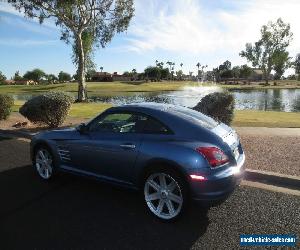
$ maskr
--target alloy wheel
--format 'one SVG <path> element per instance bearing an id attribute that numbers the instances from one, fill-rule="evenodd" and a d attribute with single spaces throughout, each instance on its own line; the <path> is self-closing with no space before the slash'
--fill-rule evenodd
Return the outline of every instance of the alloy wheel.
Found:
<path id="1" fill-rule="evenodd" d="M 36 153 L 35 162 L 35 166 L 37 171 L 41 178 L 47 180 L 51 178 L 53 171 L 53 161 L 52 156 L 47 149 L 39 149 Z"/>
<path id="2" fill-rule="evenodd" d="M 144 190 L 144 194 L 147 205 L 153 214 L 162 219 L 169 220 L 174 218 L 179 215 L 183 205 L 183 197 L 182 192 L 180 186 L 176 180 L 168 174 L 164 173 L 154 173 L 148 177 L 145 183 Z"/>

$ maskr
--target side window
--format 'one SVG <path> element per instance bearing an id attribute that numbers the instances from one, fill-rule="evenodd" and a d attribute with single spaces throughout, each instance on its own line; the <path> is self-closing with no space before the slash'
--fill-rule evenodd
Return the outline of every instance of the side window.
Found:
<path id="1" fill-rule="evenodd" d="M 119 113 L 112 113 L 100 118 L 100 119 L 94 121 L 90 126 L 90 131 L 97 132 L 118 133 L 137 133 L 142 130 L 144 126 L 147 119 L 145 116 L 137 114 L 131 113 L 125 113 L 121 112 Z"/>
<path id="2" fill-rule="evenodd" d="M 150 117 L 148 117 L 147 121 L 145 127 L 144 125 L 143 133 L 148 134 L 170 134 L 171 132 L 167 127 L 157 120 Z"/>

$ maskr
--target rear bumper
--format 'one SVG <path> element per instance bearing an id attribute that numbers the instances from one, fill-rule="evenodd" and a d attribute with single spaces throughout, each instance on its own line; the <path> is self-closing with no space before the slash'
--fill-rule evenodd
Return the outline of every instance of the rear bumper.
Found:
<path id="1" fill-rule="evenodd" d="M 205 180 L 201 181 L 191 181 L 190 185 L 191 189 L 192 199 L 201 203 L 208 204 L 213 204 L 221 202 L 227 199 L 235 189 L 240 183 L 244 176 L 245 172 L 244 161 L 245 163 L 245 156 L 243 153 L 240 157 L 237 165 L 226 169 L 217 173 Z"/>

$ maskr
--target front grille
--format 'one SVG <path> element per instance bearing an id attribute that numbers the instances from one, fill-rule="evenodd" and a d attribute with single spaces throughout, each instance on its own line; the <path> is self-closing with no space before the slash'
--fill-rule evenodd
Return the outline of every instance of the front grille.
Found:
<path id="1" fill-rule="evenodd" d="M 68 149 L 60 147 L 58 150 L 58 153 L 62 161 L 67 162 L 71 161 L 70 151 Z"/>

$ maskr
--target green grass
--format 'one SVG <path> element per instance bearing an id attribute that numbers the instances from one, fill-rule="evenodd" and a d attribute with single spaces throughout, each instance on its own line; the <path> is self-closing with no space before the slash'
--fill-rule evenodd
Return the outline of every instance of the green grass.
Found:
<path id="1" fill-rule="evenodd" d="M 291 128 L 300 127 L 300 113 L 298 112 L 286 112 L 264 111 L 256 111 L 244 110 L 242 111 L 236 111 L 233 123 L 233 126 L 248 127 L 274 127 Z"/>
<path id="2" fill-rule="evenodd" d="M 123 95 L 127 93 L 134 92 L 144 92 L 167 91 L 171 91 L 178 90 L 185 86 L 196 86 L 200 85 L 196 82 L 184 81 L 178 81 L 174 82 L 168 81 L 162 82 L 156 82 L 140 83 L 130 82 L 126 83 L 122 82 L 91 82 L 87 84 L 87 88 L 90 95 L 108 95 L 112 96 L 121 94 Z M 76 94 L 77 92 L 77 83 L 66 83 L 64 84 L 42 85 L 29 86 L 19 85 L 0 85 L 0 94 L 29 94 L 27 95 L 43 93 L 50 91 L 63 91 L 70 92 Z M 232 89 L 232 88 L 243 89 L 258 89 L 281 88 L 300 88 L 300 81 L 277 81 L 278 86 L 273 86 L 273 83 L 271 81 L 271 86 L 264 86 L 256 84 L 246 85 L 219 85 L 225 88 Z M 204 83 L 203 86 L 211 86 L 211 83 Z"/>
<path id="3" fill-rule="evenodd" d="M 112 105 L 107 103 L 77 103 L 73 104 L 70 111 L 69 116 L 79 118 L 85 118 L 83 119 L 91 118 L 97 115 L 102 112 L 108 108 L 112 107 Z"/>
<path id="4" fill-rule="evenodd" d="M 192 82 L 152 82 L 137 84 L 133 83 L 111 82 L 94 82 L 92 83 L 88 83 L 87 88 L 89 93 L 96 94 L 106 94 L 129 92 L 144 92 L 167 91 L 172 91 L 177 90 L 187 85 L 192 86 L 198 83 Z M 77 93 L 77 83 L 66 83 L 64 84 L 42 85 L 29 86 L 17 85 L 9 86 L 11 85 L 0 85 L 0 94 L 37 94 L 50 91 L 63 91 Z"/>

